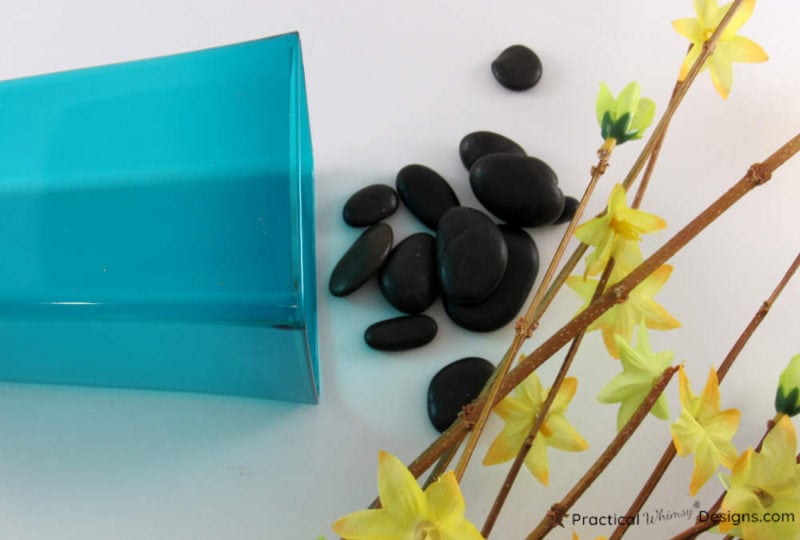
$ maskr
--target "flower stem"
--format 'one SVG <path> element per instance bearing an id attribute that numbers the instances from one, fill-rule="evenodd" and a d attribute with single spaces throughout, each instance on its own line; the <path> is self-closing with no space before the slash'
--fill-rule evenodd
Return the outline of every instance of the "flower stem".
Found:
<path id="1" fill-rule="evenodd" d="M 535 418 L 531 428 L 515 458 L 503 484 L 484 523 L 481 533 L 484 538 L 488 537 L 501 510 L 536 437 L 545 421 L 552 405 L 562 385 L 583 338 L 586 332 L 585 328 L 576 335 L 553 383 Z M 604 270 L 594 294 L 592 301 L 596 300 L 604 291 L 615 262 L 611 259 Z"/>
<path id="2" fill-rule="evenodd" d="M 629 291 L 639 284 L 740 199 L 757 186 L 767 181 L 773 172 L 800 150 L 800 133 L 791 139 L 761 163 L 751 166 L 746 175 L 691 221 L 637 268 L 565 325 L 530 354 L 515 368 L 511 371 L 501 385 L 493 404 L 506 395 L 540 365 L 611 307 L 625 298 Z M 474 414 L 470 413 L 461 416 L 409 465 L 409 470 L 417 477 L 431 466 L 452 444 L 455 439 L 470 429 L 470 423 L 474 421 Z M 476 400 L 470 408 L 473 412 L 484 406 L 489 400 L 485 397 Z"/>
<path id="3" fill-rule="evenodd" d="M 768 313 L 774 303 L 796 271 L 800 263 L 800 252 L 796 257 L 771 294 L 763 303 L 734 344 L 716 372 L 720 384 L 743 348 Z M 626 512 L 625 516 L 634 516 L 640 511 L 673 460 L 676 456 L 676 448 L 671 440 L 657 464 L 635 499 Z M 619 540 L 626 532 L 629 526 L 626 521 L 617 526 L 610 537 L 610 540 Z"/>
<path id="4" fill-rule="evenodd" d="M 629 420 L 594 463 L 562 500 L 552 506 L 550 510 L 535 529 L 527 536 L 527 540 L 539 540 L 549 533 L 555 526 L 559 525 L 564 515 L 591 485 L 597 477 L 601 474 L 631 437 L 650 411 L 678 368 L 669 366 L 659 377 L 646 397 Z"/>
<path id="5" fill-rule="evenodd" d="M 460 481 L 467 467 L 490 414 L 492 407 L 496 400 L 501 385 L 514 359 L 517 355 L 525 340 L 530 337 L 538 324 L 538 317 L 533 318 L 538 309 L 543 297 L 552 279 L 569 242 L 591 196 L 600 178 L 606 171 L 614 145 L 604 142 L 603 146 L 598 150 L 598 163 L 591 168 L 591 177 L 573 217 L 563 234 L 561 241 L 525 314 L 517 323 L 515 327 L 515 335 L 510 346 L 496 369 L 493 377 L 488 384 L 489 388 L 486 392 L 484 404 L 481 408 L 455 470 L 455 476 Z"/>

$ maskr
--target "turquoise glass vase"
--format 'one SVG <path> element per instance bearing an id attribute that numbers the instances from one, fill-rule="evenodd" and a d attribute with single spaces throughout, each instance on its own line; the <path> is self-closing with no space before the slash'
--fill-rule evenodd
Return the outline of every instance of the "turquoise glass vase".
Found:
<path id="1" fill-rule="evenodd" d="M 0 86 L 0 326 L 0 379 L 8 381 L 126 387 L 227 394 L 316 403 L 318 388 L 314 206 L 311 144 L 299 37 L 296 33 L 195 52 L 2 82 Z"/>

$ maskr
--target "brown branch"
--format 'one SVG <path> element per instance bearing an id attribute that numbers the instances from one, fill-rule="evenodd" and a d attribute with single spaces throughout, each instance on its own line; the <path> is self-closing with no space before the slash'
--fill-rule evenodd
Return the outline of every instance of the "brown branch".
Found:
<path id="1" fill-rule="evenodd" d="M 601 474 L 631 437 L 650 411 L 678 368 L 671 367 L 666 369 L 656 381 L 653 387 L 633 415 L 594 463 L 561 501 L 552 506 L 550 510 L 535 529 L 528 535 L 526 540 L 539 540 L 548 534 L 555 526 L 560 525 L 562 519 L 565 514 L 592 484 L 597 477 Z"/>
<path id="2" fill-rule="evenodd" d="M 495 403 L 502 383 L 512 363 L 519 352 L 525 340 L 530 337 L 538 324 L 538 317 L 534 319 L 534 314 L 539 312 L 539 306 L 581 217 L 598 181 L 607 169 L 610 155 L 614 145 L 612 139 L 612 144 L 604 144 L 598 151 L 598 164 L 591 168 L 591 178 L 586 188 L 573 217 L 563 234 L 561 241 L 525 314 L 517 323 L 515 336 L 509 348 L 495 371 L 494 376 L 488 384 L 490 388 L 486 392 L 485 403 Z M 455 470 L 455 476 L 460 481 L 470 461 L 489 416 L 492 407 L 482 405 L 479 410 L 479 416 L 475 421 L 468 439 Z"/>

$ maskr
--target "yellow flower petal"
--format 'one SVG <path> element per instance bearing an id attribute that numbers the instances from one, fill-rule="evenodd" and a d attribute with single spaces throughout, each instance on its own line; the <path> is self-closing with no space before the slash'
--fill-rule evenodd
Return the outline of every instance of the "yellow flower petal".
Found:
<path id="1" fill-rule="evenodd" d="M 363 540 L 392 539 L 397 538 L 412 526 L 412 522 L 401 523 L 393 516 L 380 509 L 378 510 L 363 510 L 354 512 L 341 518 L 332 524 L 332 528 L 337 535 L 348 540 Z"/>
<path id="2" fill-rule="evenodd" d="M 423 511 L 425 504 L 422 490 L 414 477 L 398 458 L 382 450 L 379 454 L 378 477 L 378 485 L 381 504 L 385 507 L 395 509 L 398 513 L 407 514 L 418 514 Z"/>
<path id="3" fill-rule="evenodd" d="M 548 458 L 546 450 L 546 444 L 545 439 L 541 434 L 537 434 L 530 450 L 524 462 L 526 467 L 531 474 L 544 485 L 547 486 L 549 482 L 549 475 Z"/>
<path id="4" fill-rule="evenodd" d="M 741 27 L 747 22 L 752 15 L 755 7 L 755 0 L 744 0 L 737 10 L 734 14 L 724 31 L 724 36 L 732 35 L 736 34 Z M 721 13 L 720 20 L 729 9 L 732 3 L 732 2 L 720 7 L 719 12 Z M 716 22 L 715 27 L 718 25 L 719 21 Z"/>
<path id="5" fill-rule="evenodd" d="M 697 18 L 684 18 L 673 21 L 672 24 L 673 28 L 681 35 L 691 41 L 702 41 L 704 38 L 704 27 Z"/>
<path id="6" fill-rule="evenodd" d="M 442 520 L 446 520 L 452 517 L 460 518 L 464 515 L 465 509 L 465 503 L 453 471 L 447 471 L 434 482 L 429 485 L 425 492 L 428 506 L 428 511 L 433 515 L 439 516 Z"/>
<path id="7" fill-rule="evenodd" d="M 724 42 L 723 47 L 729 49 L 728 55 L 732 62 L 747 63 L 758 63 L 767 61 L 769 57 L 762 47 L 753 41 L 743 36 L 734 36 L 729 41 Z"/>
<path id="8" fill-rule="evenodd" d="M 727 56 L 722 56 L 719 51 L 709 58 L 709 63 L 712 80 L 714 87 L 723 99 L 727 99 L 732 85 L 733 77 L 733 71 L 731 59 Z"/>

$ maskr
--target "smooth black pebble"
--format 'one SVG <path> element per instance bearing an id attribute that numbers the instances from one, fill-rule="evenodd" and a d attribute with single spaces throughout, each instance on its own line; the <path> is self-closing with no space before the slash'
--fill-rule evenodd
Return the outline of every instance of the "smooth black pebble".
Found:
<path id="1" fill-rule="evenodd" d="M 391 249 L 393 238 L 392 228 L 383 222 L 368 227 L 345 253 L 334 268 L 329 281 L 329 291 L 336 296 L 345 296 L 355 291 L 368 280 L 372 275 L 376 274 L 386 259 Z"/>
<path id="2" fill-rule="evenodd" d="M 435 320 L 426 315 L 409 315 L 377 322 L 368 327 L 364 335 L 365 342 L 373 349 L 385 351 L 398 351 L 416 348 L 426 344 L 433 340 L 438 330 Z"/>
<path id="3" fill-rule="evenodd" d="M 440 287 L 443 293 L 450 302 L 461 304 L 475 304 L 486 299 L 500 282 L 507 266 L 508 252 L 503 236 L 496 224 L 485 214 L 475 209 L 466 207 L 456 207 L 447 211 L 440 220 L 436 238 L 436 254 Z"/>
<path id="4" fill-rule="evenodd" d="M 434 427 L 440 432 L 444 432 L 456 419 L 460 411 L 477 397 L 495 369 L 494 365 L 487 360 L 479 357 L 468 357 L 456 361 L 442 368 L 432 379 L 429 385 L 427 397 L 428 416 Z"/>
<path id="5" fill-rule="evenodd" d="M 479 159 L 470 170 L 470 182 L 473 192 L 481 203 L 493 214 L 505 222 L 523 227 L 531 227 L 554 223 L 562 215 L 564 207 L 564 196 L 557 184 L 558 180 L 553 170 L 544 162 L 534 157 L 525 157 L 507 154 L 492 154 Z"/>
<path id="6" fill-rule="evenodd" d="M 349 226 L 360 227 L 372 225 L 392 215 L 397 209 L 399 205 L 399 200 L 396 192 L 391 186 L 383 184 L 374 184 L 361 189 L 352 195 L 346 202 L 343 208 L 343 219 Z"/>
<path id="7" fill-rule="evenodd" d="M 561 215 L 553 224 L 556 225 L 566 223 L 571 221 L 574 216 L 577 209 L 580 203 L 579 200 L 571 196 L 564 196 L 564 208 Z"/>
<path id="8" fill-rule="evenodd" d="M 453 322 L 466 329 L 479 332 L 487 332 L 497 330 L 513 320 L 518 315 L 526 300 L 537 275 L 539 266 L 539 254 L 535 243 L 528 233 L 516 226 L 500 225 L 499 228 L 504 237 L 508 252 L 508 264 L 502 279 L 496 289 L 484 301 L 472 306 L 459 305 L 445 300 L 444 305 L 446 312 Z"/>
<path id="9" fill-rule="evenodd" d="M 538 83 L 542 75 L 542 63 L 536 54 L 530 49 L 523 45 L 513 45 L 504 50 L 491 64 L 492 73 L 497 81 L 503 86 L 511 90 L 520 91 L 530 89 Z"/>
<path id="10" fill-rule="evenodd" d="M 477 160 L 486 155 L 500 153 L 523 156 L 527 155 L 524 149 L 518 144 L 512 140 L 502 135 L 488 131 L 477 131 L 469 134 L 462 138 L 459 147 L 459 154 L 462 162 L 468 171 Z"/>
<path id="11" fill-rule="evenodd" d="M 414 164 L 403 167 L 398 173 L 396 179 L 396 187 L 401 200 L 413 215 L 432 230 L 436 230 L 440 218 L 448 210 L 459 205 L 459 200 L 451 187 L 444 178 L 435 171 L 423 165 Z"/>
<path id="12" fill-rule="evenodd" d="M 432 305 L 438 295 L 439 290 L 436 266 L 435 238 L 427 233 L 421 232 L 409 236 L 395 246 L 391 252 L 379 275 L 379 286 L 386 300 L 395 308 L 406 313 L 420 313 Z"/>

